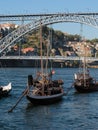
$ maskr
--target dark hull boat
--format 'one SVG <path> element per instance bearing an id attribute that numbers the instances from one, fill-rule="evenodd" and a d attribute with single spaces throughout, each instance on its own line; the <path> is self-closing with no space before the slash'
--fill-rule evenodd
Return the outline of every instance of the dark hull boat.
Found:
<path id="1" fill-rule="evenodd" d="M 84 46 L 84 59 L 82 63 L 80 65 L 81 67 L 78 73 L 75 73 L 74 78 L 75 79 L 74 83 L 74 87 L 78 92 L 82 93 L 86 93 L 98 91 L 98 82 L 96 82 L 96 80 L 90 75 L 87 65 L 86 57 L 87 53 L 86 55 L 87 49 L 86 51 L 87 47 L 87 46 L 85 42 L 83 42 Z"/>
<path id="2" fill-rule="evenodd" d="M 43 44 L 42 35 L 42 23 L 40 23 L 40 48 L 41 64 L 41 68 L 40 72 L 37 72 L 35 77 L 37 78 L 33 79 L 32 75 L 29 75 L 28 78 L 28 87 L 27 91 L 28 89 L 26 96 L 29 101 L 34 104 L 48 104 L 53 103 L 59 101 L 63 97 L 64 93 L 62 86 L 63 85 L 63 81 L 61 80 L 54 80 L 53 81 L 52 76 L 54 73 L 55 72 L 50 69 L 49 71 L 48 64 L 48 57 L 50 52 L 49 48 L 50 50 L 50 40 L 48 39 L 46 47 L 46 54 L 44 53 L 46 57 L 47 57 L 45 61 L 43 61 L 43 49 L 42 42 Z"/>
<path id="3" fill-rule="evenodd" d="M 89 74 L 90 73 L 86 73 L 85 75 L 82 73 L 77 73 L 79 74 L 75 74 L 75 78 L 74 87 L 77 91 L 78 92 L 82 93 L 86 93 L 98 91 L 98 82 L 95 82 L 97 81 L 93 79 Z"/>
<path id="4" fill-rule="evenodd" d="M 29 90 L 26 95 L 27 99 L 33 104 L 38 105 L 43 105 L 55 103 L 61 100 L 64 94 L 63 87 L 62 89 L 63 82 L 62 80 L 50 81 L 52 80 L 47 80 L 47 83 L 43 82 L 45 83 L 43 85 L 42 82 L 38 81 L 34 81 L 32 77 L 33 76 L 28 76 L 29 79 L 30 77 L 29 82 Z"/>
<path id="5" fill-rule="evenodd" d="M 10 83 L 6 86 L 1 86 L 0 89 L 0 98 L 5 97 L 7 97 L 12 89 L 11 83 Z"/>
<path id="6" fill-rule="evenodd" d="M 96 84 L 91 84 L 88 88 L 86 85 L 86 87 L 83 85 L 79 85 L 75 84 L 74 86 L 77 91 L 78 92 L 82 93 L 86 93 L 98 91 L 98 83 Z"/>
<path id="7" fill-rule="evenodd" d="M 32 95 L 32 92 L 30 95 L 30 92 L 27 96 L 27 98 L 32 104 L 39 105 L 43 105 L 52 104 L 57 102 L 61 100 L 63 95 L 63 93 L 55 94 L 56 95 L 42 96 L 36 96 Z"/>

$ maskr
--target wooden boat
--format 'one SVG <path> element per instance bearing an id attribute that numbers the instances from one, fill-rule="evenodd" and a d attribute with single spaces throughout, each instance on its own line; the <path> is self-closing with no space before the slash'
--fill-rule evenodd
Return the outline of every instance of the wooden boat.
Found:
<path id="1" fill-rule="evenodd" d="M 54 73 L 54 71 L 51 71 L 47 68 L 48 62 L 49 45 L 48 47 L 49 44 L 47 44 L 47 54 L 46 52 L 47 59 L 45 63 L 46 63 L 44 67 L 43 61 L 42 50 L 42 36 L 41 38 L 42 34 L 41 35 L 42 31 L 42 28 L 41 26 L 40 32 L 41 36 L 40 37 L 41 58 L 41 71 L 39 72 L 37 72 L 35 80 L 32 76 L 33 75 L 29 75 L 28 78 L 28 90 L 26 96 L 29 101 L 34 104 L 48 104 L 56 102 L 62 99 L 63 94 L 64 96 L 64 91 L 62 85 L 63 85 L 63 81 L 61 80 L 52 80 L 52 76 Z M 51 72 L 48 72 L 49 71 Z"/>
<path id="2" fill-rule="evenodd" d="M 36 105 L 40 105 L 51 104 L 57 102 L 61 100 L 63 95 L 64 95 L 64 92 L 62 87 L 63 83 L 63 81 L 61 80 L 51 81 L 53 80 L 47 80 L 47 82 L 44 81 L 42 84 L 43 79 L 42 81 L 37 79 L 38 80 L 34 79 L 33 79 L 32 75 L 29 75 L 28 78 L 28 87 L 26 87 L 25 91 L 23 93 L 19 98 L 14 106 L 9 110 L 8 111 L 8 112 L 12 112 L 13 110 L 25 95 L 29 101 L 33 104 Z"/>
<path id="3" fill-rule="evenodd" d="M 74 74 L 74 79 L 75 79 L 74 83 L 74 87 L 78 92 L 82 93 L 86 93 L 91 92 L 98 91 L 98 82 L 96 82 L 96 79 L 95 79 L 91 76 L 86 63 L 86 54 L 85 52 L 84 60 L 81 70 L 77 73 Z"/>
<path id="4" fill-rule="evenodd" d="M 5 86 L 1 86 L 0 89 L 0 98 L 5 97 L 7 97 L 12 89 L 12 86 L 10 82 L 9 84 Z"/>
<path id="5" fill-rule="evenodd" d="M 45 104 L 50 104 L 58 101 L 62 99 L 62 96 L 64 95 L 63 86 L 62 88 L 63 82 L 62 80 L 56 80 L 52 81 L 54 80 L 49 80 L 49 79 L 45 77 L 44 79 L 38 80 L 34 80 L 31 75 L 29 77 L 28 75 L 29 85 L 29 90 L 26 95 L 27 98 L 31 103 L 36 104 L 42 104 L 40 105 Z"/>
<path id="6" fill-rule="evenodd" d="M 82 73 L 77 73 L 76 75 L 75 73 L 75 78 L 74 87 L 78 92 L 82 93 L 86 93 L 91 92 L 98 91 L 98 82 L 96 82 L 96 80 L 92 77 L 88 74 L 90 73 L 86 73 L 85 75 Z"/>

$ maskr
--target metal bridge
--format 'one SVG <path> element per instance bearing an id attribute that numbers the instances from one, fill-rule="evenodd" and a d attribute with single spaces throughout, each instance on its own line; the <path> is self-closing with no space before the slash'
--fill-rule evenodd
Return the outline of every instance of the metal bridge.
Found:
<path id="1" fill-rule="evenodd" d="M 51 13 L 37 14 L 26 14 L 12 15 L 0 15 L 0 22 L 11 21 L 23 21 L 21 22 L 26 21 L 28 21 L 37 20 L 41 18 L 48 17 L 52 16 L 52 17 L 56 15 L 62 15 L 69 16 L 73 16 L 77 15 L 78 17 L 83 16 L 81 17 L 85 16 L 84 17 L 86 16 L 89 17 L 93 17 L 98 18 L 98 13 L 68 13 L 64 12 L 66 13 L 62 13 L 58 12 L 60 13 Z"/>
<path id="2" fill-rule="evenodd" d="M 78 60 L 84 61 L 84 57 L 79 57 L 75 56 L 77 57 L 73 56 L 75 57 L 69 56 L 71 57 L 61 56 L 52 56 L 48 57 L 49 60 L 64 61 L 74 61 L 75 60 L 80 61 Z M 0 57 L 0 59 L 13 59 L 26 60 L 39 60 L 42 58 L 40 56 L 4 56 Z M 86 60 L 87 62 L 98 61 L 98 58 L 94 57 L 86 57 Z M 46 57 L 48 56 L 43 56 L 42 59 L 44 60 L 48 58 Z"/>
<path id="3" fill-rule="evenodd" d="M 41 14 L 25 15 L 1 15 L 0 18 L 1 23 L 3 21 L 30 21 L 29 23 L 23 24 L 18 28 L 0 40 L 0 54 L 2 54 L 6 49 L 7 51 L 7 48 L 13 44 L 15 44 L 15 40 L 16 41 L 24 35 L 31 31 L 38 29 L 40 26 L 40 24 L 44 25 L 55 24 L 53 23 L 69 22 L 79 23 L 86 24 L 90 26 L 92 26 L 96 28 L 98 28 L 98 13 L 56 13 L 52 14 Z"/>

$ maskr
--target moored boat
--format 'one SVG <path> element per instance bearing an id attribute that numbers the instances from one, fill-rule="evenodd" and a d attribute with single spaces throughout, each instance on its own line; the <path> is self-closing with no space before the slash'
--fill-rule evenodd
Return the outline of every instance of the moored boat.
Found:
<path id="1" fill-rule="evenodd" d="M 44 56 L 48 57 L 47 58 L 43 63 L 43 47 L 42 42 L 43 44 L 42 35 L 42 23 L 40 23 L 40 53 L 41 61 L 40 72 L 37 72 L 36 74 L 36 78 L 34 79 L 31 74 L 30 76 L 29 74 L 28 79 L 28 87 L 27 91 L 28 89 L 26 96 L 29 101 L 34 104 L 48 104 L 56 102 L 60 100 L 64 94 L 64 91 L 62 85 L 63 85 L 63 81 L 60 79 L 54 80 L 53 81 L 52 76 L 55 72 L 50 68 L 49 70 L 48 65 L 48 60 L 49 60 L 48 58 L 50 50 L 49 51 L 50 47 L 50 41 L 48 38 L 48 42 L 46 44 L 46 53 L 44 53 Z"/>
<path id="2" fill-rule="evenodd" d="M 12 112 L 13 110 L 25 95 L 27 99 L 28 100 L 33 104 L 39 105 L 50 104 L 55 103 L 61 100 L 64 95 L 64 91 L 63 86 L 64 83 L 62 79 L 59 79 L 53 80 L 53 75 L 55 72 L 52 68 L 52 61 L 51 64 L 51 68 L 49 68 L 48 63 L 48 62 L 50 59 L 48 58 L 50 46 L 49 47 L 49 43 L 46 43 L 46 52 L 42 50 L 43 46 L 42 45 L 42 27 L 41 25 L 40 31 L 40 55 L 41 59 L 40 64 L 40 68 L 38 66 L 38 68 L 36 67 L 37 70 L 36 71 L 35 75 L 31 76 L 33 75 L 28 75 L 28 82 L 26 86 L 27 86 L 26 88 L 16 103 L 8 112 Z M 46 56 L 47 57 L 46 60 L 43 61 L 43 56 Z M 42 26 L 42 23 L 40 23 L 41 24 Z M 39 68 L 40 70 L 39 72 Z"/>
<path id="3" fill-rule="evenodd" d="M 49 80 L 45 78 L 46 79 L 34 81 L 32 77 L 33 76 L 27 76 L 30 78 L 29 83 L 29 88 L 27 93 L 26 96 L 29 101 L 34 104 L 42 104 L 40 105 L 47 104 L 51 104 L 57 102 L 61 100 L 64 94 L 64 91 L 62 85 L 63 85 L 63 81 L 61 80 L 56 80 L 52 81 L 54 80 Z"/>
<path id="4" fill-rule="evenodd" d="M 75 73 L 75 78 L 74 87 L 78 92 L 82 93 L 86 93 L 91 92 L 98 91 L 98 82 L 95 82 L 97 81 L 88 74 L 90 73 L 85 74 L 85 75 L 82 73 L 77 73 L 76 75 Z"/>
<path id="5" fill-rule="evenodd" d="M 11 81 L 9 84 L 5 86 L 1 86 L 0 89 L 0 98 L 5 97 L 7 97 L 12 89 Z"/>
<path id="6" fill-rule="evenodd" d="M 88 68 L 86 58 L 86 53 L 85 46 L 86 48 L 86 43 L 84 43 L 84 49 L 85 51 L 83 65 L 81 66 L 81 70 L 77 73 L 74 74 L 74 79 L 75 79 L 74 83 L 74 87 L 78 92 L 82 93 L 86 93 L 91 92 L 98 91 L 98 82 L 96 82 L 96 79 L 95 79 L 91 76 L 89 71 Z"/>

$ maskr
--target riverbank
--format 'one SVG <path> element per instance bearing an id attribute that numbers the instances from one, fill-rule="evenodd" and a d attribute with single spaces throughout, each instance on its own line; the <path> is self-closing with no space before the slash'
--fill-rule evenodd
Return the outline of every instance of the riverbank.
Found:
<path id="1" fill-rule="evenodd" d="M 38 67 L 38 69 L 41 65 L 41 61 L 39 60 L 33 60 L 35 59 L 32 60 L 28 59 L 30 60 L 26 59 L 0 59 L 0 67 L 13 67 L 11 68 L 18 67 L 22 67 L 23 68 L 28 67 L 32 68 L 30 67 Z M 61 68 L 71 67 L 72 69 L 72 67 L 75 68 L 80 66 L 80 61 L 68 60 L 70 61 L 66 60 L 67 61 L 61 60 L 48 60 L 48 67 Z M 98 61 L 93 61 L 95 62 L 88 63 L 88 68 L 98 68 Z M 44 63 L 43 64 L 45 65 L 46 60 L 43 60 Z"/>

